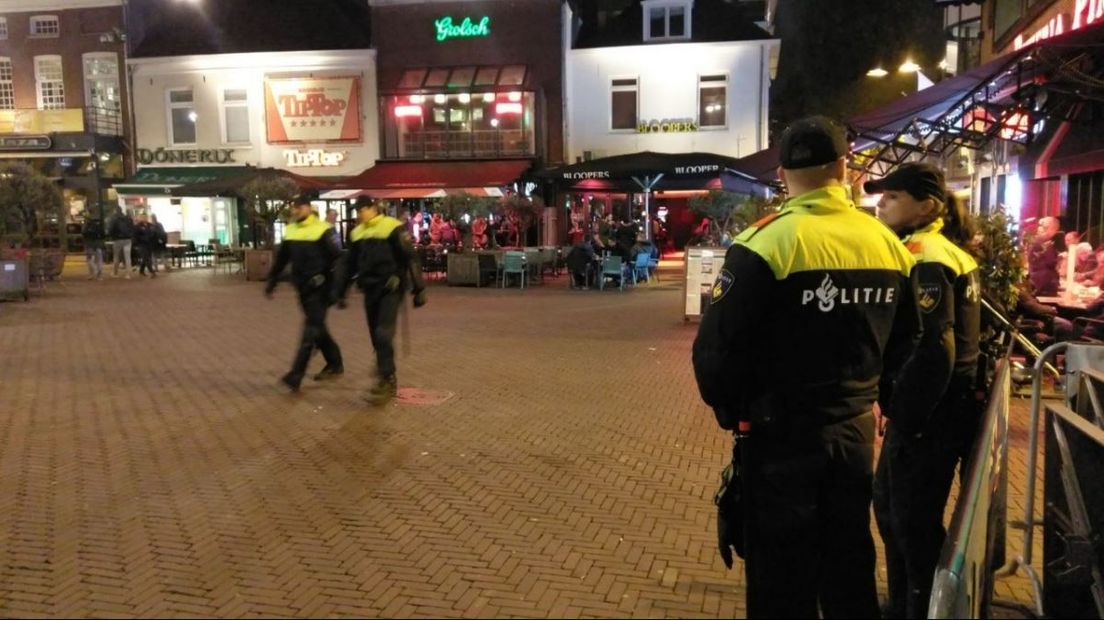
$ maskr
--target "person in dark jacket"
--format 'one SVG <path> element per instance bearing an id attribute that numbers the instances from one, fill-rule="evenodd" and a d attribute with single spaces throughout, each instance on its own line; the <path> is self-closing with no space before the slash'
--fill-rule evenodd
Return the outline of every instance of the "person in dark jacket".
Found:
<path id="1" fill-rule="evenodd" d="M 1057 236 L 1060 227 L 1057 218 L 1051 217 L 1040 218 L 1034 238 L 1028 249 L 1028 263 L 1029 277 L 1034 288 L 1035 295 L 1045 297 L 1058 295 L 1060 279 L 1058 262 L 1059 258 L 1059 252 Z"/>
<path id="2" fill-rule="evenodd" d="M 130 216 L 120 207 L 116 207 L 116 211 L 110 225 L 109 235 L 113 241 L 113 277 L 117 277 L 120 261 L 125 264 L 125 278 L 130 280 L 132 270 L 131 259 L 132 242 L 134 234 L 134 223 Z"/>
<path id="3" fill-rule="evenodd" d="M 945 536 L 943 516 L 957 465 L 965 468 L 983 410 L 975 391 L 979 353 L 981 290 L 978 266 L 973 257 L 963 249 L 972 237 L 962 208 L 945 184 L 942 171 L 927 163 L 905 163 L 881 180 L 865 183 L 866 192 L 880 195 L 877 217 L 898 234 L 917 261 L 918 301 L 923 321 L 923 337 L 911 358 L 892 378 L 892 389 L 882 395 L 882 414 L 888 419 L 885 439 L 875 478 L 874 510 L 886 551 L 889 592 L 883 618 L 926 618 L 934 574 Z"/>
<path id="4" fill-rule="evenodd" d="M 139 271 L 140 275 L 145 276 L 147 271 L 151 277 L 156 278 L 157 276 L 153 264 L 153 257 L 154 247 L 156 243 L 156 233 L 154 227 L 148 220 L 147 215 L 139 215 L 138 222 L 135 228 L 134 237 L 134 243 L 138 251 L 139 255 L 140 266 Z"/>
<path id="5" fill-rule="evenodd" d="M 410 287 L 413 292 L 413 304 L 416 309 L 426 304 L 425 286 L 411 236 L 399 220 L 383 214 L 380 204 L 363 197 L 357 200 L 359 223 L 350 233 L 349 251 L 342 281 L 338 289 L 339 306 L 343 308 L 348 289 L 354 279 L 364 295 L 364 305 L 371 338 L 377 359 L 377 382 L 364 398 L 371 404 L 381 407 L 397 395 L 397 383 L 393 344 L 398 316 L 405 292 Z"/>
<path id="6" fill-rule="evenodd" d="M 285 229 L 285 234 L 268 277 L 265 294 L 270 300 L 282 273 L 290 262 L 293 282 L 298 292 L 305 319 L 299 347 L 290 370 L 280 381 L 294 392 L 298 392 L 312 354 L 316 348 L 322 352 L 326 365 L 314 378 L 317 382 L 339 377 L 344 371 L 340 348 L 330 334 L 325 323 L 327 311 L 333 299 L 334 269 L 341 255 L 335 240 L 335 231 L 327 224 L 319 220 L 310 203 L 318 197 L 314 192 L 306 192 L 293 199 L 290 215 L 292 220 Z"/>
<path id="7" fill-rule="evenodd" d="M 103 260 L 105 232 L 102 220 L 87 214 L 82 230 L 82 235 L 89 275 L 88 279 L 102 280 L 103 268 Z"/>
<path id="8" fill-rule="evenodd" d="M 914 259 L 893 232 L 854 205 L 844 185 L 848 146 L 843 128 L 826 118 L 814 117 L 791 124 L 780 140 L 781 175 L 791 197 L 779 211 L 746 228 L 728 249 L 693 346 L 693 366 L 700 393 L 723 429 L 734 430 L 750 422 L 750 430 L 740 444 L 747 461 L 743 469 L 746 516 L 743 532 L 719 531 L 723 557 L 730 546 L 744 550 L 748 618 L 877 618 L 879 613 L 875 575 L 875 548 L 869 523 L 875 430 L 873 409 L 883 371 L 893 372 L 910 354 L 921 326 L 912 277 Z"/>
<path id="9" fill-rule="evenodd" d="M 164 267 L 166 271 L 170 271 L 170 261 L 166 260 L 165 251 L 167 247 L 167 234 L 164 227 L 158 220 L 157 216 L 154 213 L 151 217 L 151 225 L 153 228 L 154 239 L 153 250 L 153 260 L 152 265 L 154 274 L 158 271 L 160 266 Z"/>

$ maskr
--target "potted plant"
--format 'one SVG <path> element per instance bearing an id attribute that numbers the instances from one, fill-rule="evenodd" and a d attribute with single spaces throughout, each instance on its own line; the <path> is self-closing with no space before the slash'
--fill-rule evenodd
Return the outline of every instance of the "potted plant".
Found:
<path id="1" fill-rule="evenodd" d="M 64 264 L 65 230 L 64 202 L 61 192 L 55 183 L 26 164 L 15 163 L 0 166 L 0 239 L 4 248 L 4 259 L 24 261 L 27 266 L 23 271 L 31 277 L 42 279 L 60 276 Z M 51 223 L 57 224 L 60 245 L 58 249 L 44 249 L 46 241 L 43 237 L 45 225 Z"/>
<path id="2" fill-rule="evenodd" d="M 740 232 L 772 211 L 776 207 L 766 199 L 720 190 L 710 190 L 708 194 L 692 197 L 687 205 L 696 216 L 709 219 L 709 229 L 701 235 L 700 242 L 719 245 L 730 239 Z"/>
<path id="3" fill-rule="evenodd" d="M 299 190 L 297 184 L 289 178 L 273 174 L 264 174 L 256 177 L 242 187 L 241 192 L 245 202 L 246 212 L 250 219 L 257 247 L 245 252 L 245 270 L 247 280 L 260 280 L 266 278 L 273 262 L 273 250 L 275 243 L 275 222 L 286 215 L 291 202 Z"/>
<path id="4" fill-rule="evenodd" d="M 460 227 L 463 233 L 462 238 L 462 247 L 472 248 L 471 229 L 470 222 L 464 222 L 465 214 L 472 220 L 479 217 L 486 217 L 498 212 L 498 200 L 494 198 L 474 196 L 465 192 L 448 195 L 441 200 L 440 205 L 441 213 L 449 218 L 455 225 Z"/>
<path id="5" fill-rule="evenodd" d="M 538 197 L 529 198 L 518 194 L 511 194 L 502 200 L 501 208 L 507 219 L 516 225 L 516 231 L 511 231 L 510 244 L 517 246 L 526 245 L 528 233 L 534 222 L 541 214 L 543 207 L 543 201 Z"/>

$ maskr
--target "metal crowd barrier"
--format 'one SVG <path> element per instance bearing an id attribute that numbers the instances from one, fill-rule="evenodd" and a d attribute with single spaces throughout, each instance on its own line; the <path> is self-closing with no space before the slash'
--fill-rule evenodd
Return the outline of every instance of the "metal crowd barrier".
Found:
<path id="1" fill-rule="evenodd" d="M 990 568 L 1002 557 L 994 552 L 1002 552 L 1006 522 L 1007 459 L 1009 404 L 1011 390 L 1010 361 L 1007 356 L 998 361 L 988 403 L 973 450 L 936 571 L 928 614 L 928 618 L 985 618 L 992 591 L 993 575 Z"/>

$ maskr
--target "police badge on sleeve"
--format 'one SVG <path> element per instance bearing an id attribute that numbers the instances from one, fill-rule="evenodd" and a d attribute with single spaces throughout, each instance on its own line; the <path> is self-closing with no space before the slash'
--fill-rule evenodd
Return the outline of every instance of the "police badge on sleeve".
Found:
<path id="1" fill-rule="evenodd" d="M 712 289 L 711 299 L 710 303 L 714 304 L 720 301 L 727 294 L 734 284 L 735 278 L 727 269 L 722 269 L 715 280 Z"/>
<path id="2" fill-rule="evenodd" d="M 917 302 L 922 312 L 929 313 L 937 307 L 941 301 L 942 287 L 937 283 L 920 283 Z"/>

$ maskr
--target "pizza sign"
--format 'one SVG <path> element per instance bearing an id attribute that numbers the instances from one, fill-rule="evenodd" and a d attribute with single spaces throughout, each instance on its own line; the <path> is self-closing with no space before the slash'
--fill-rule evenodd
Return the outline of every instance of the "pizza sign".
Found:
<path id="1" fill-rule="evenodd" d="M 293 143 L 343 141 L 359 141 L 361 137 L 360 116 L 360 79 L 356 77 L 336 77 L 332 78 L 271 78 L 266 80 L 265 93 L 268 143 Z"/>

